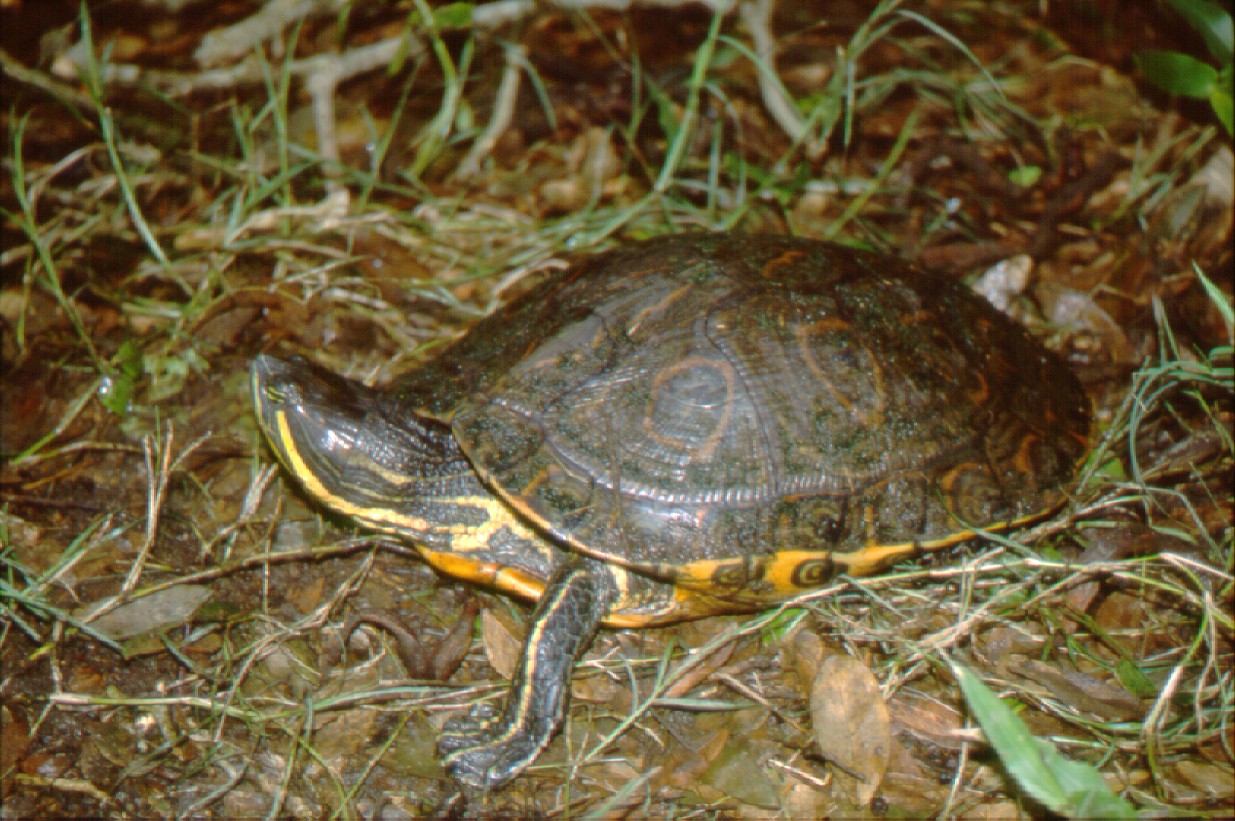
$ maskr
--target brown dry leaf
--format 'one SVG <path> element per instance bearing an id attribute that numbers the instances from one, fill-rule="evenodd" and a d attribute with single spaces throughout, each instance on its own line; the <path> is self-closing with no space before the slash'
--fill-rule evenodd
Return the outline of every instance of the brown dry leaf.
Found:
<path id="1" fill-rule="evenodd" d="M 668 689 L 665 694 L 665 698 L 679 698 L 684 697 L 693 689 L 726 664 L 733 657 L 735 645 L 731 643 L 720 647 L 699 663 Z"/>
<path id="2" fill-rule="evenodd" d="M 690 750 L 684 745 L 675 745 L 662 762 L 665 767 L 664 782 L 678 789 L 688 790 L 698 786 L 700 777 L 724 750 L 729 742 L 730 734 L 728 728 L 722 727 L 717 730 L 702 743 Z"/>
<path id="3" fill-rule="evenodd" d="M 148 634 L 134 637 L 123 642 L 122 651 L 124 658 L 132 660 L 140 657 L 157 655 L 166 652 L 166 645 L 161 635 L 152 635 Z"/>
<path id="4" fill-rule="evenodd" d="M 504 622 L 496 616 L 492 610 L 486 609 L 481 616 L 481 634 L 485 652 L 491 666 L 504 678 L 511 679 L 519 660 L 522 642 Z"/>
<path id="5" fill-rule="evenodd" d="M 30 746 L 29 722 L 24 710 L 15 705 L 0 704 L 0 770 L 7 774 L 13 771 L 26 754 Z"/>
<path id="6" fill-rule="evenodd" d="M 788 818 L 824 818 L 827 811 L 828 803 L 825 791 L 811 784 L 799 783 L 792 783 L 782 799 L 782 810 Z"/>
<path id="7" fill-rule="evenodd" d="M 1187 760 L 1182 760 L 1174 764 L 1174 769 L 1182 779 L 1192 785 L 1210 800 L 1228 802 L 1235 796 L 1235 775 L 1230 767 Z"/>
<path id="8" fill-rule="evenodd" d="M 910 817 L 928 817 L 937 815 L 940 809 L 947 801 L 949 789 L 948 785 L 939 781 L 937 775 L 921 762 L 916 754 L 897 738 L 893 738 L 888 770 L 879 795 L 890 807 L 894 807 L 901 813 Z"/>
<path id="9" fill-rule="evenodd" d="M 775 755 L 777 748 L 765 738 L 742 737 L 740 743 L 731 744 L 722 749 L 703 776 L 702 781 L 727 796 L 754 807 L 775 808 L 779 806 L 781 797 L 780 783 L 773 775 L 766 762 Z"/>
<path id="10" fill-rule="evenodd" d="M 300 584 L 293 586 L 288 595 L 289 600 L 301 615 L 307 615 L 315 611 L 321 604 L 326 581 L 324 576 L 311 580 L 307 580 Z"/>
<path id="11" fill-rule="evenodd" d="M 376 727 L 379 714 L 368 710 L 349 710 L 335 715 L 318 718 L 312 741 L 313 748 L 319 757 L 336 772 L 347 772 L 346 759 L 360 755 L 368 749 Z"/>
<path id="12" fill-rule="evenodd" d="M 861 661 L 848 655 L 833 655 L 824 659 L 812 685 L 810 701 L 814 736 L 823 756 L 842 770 L 836 774 L 836 785 L 859 806 L 867 806 L 878 790 L 886 771 L 892 747 L 888 709 L 875 677 Z"/>
<path id="13" fill-rule="evenodd" d="M 1045 280 L 1036 287 L 1035 294 L 1049 323 L 1071 335 L 1086 333 L 1092 338 L 1108 361 L 1119 363 L 1131 362 L 1134 358 L 1134 350 L 1128 338 L 1116 320 L 1087 293 Z"/>
<path id="14" fill-rule="evenodd" d="M 104 635 L 116 640 L 124 640 L 139 635 L 158 632 L 187 623 L 195 611 L 211 597 L 212 592 L 209 587 L 197 585 L 179 585 L 156 592 L 123 605 L 93 621 L 91 626 Z"/>
<path id="15" fill-rule="evenodd" d="M 823 660 L 828 651 L 819 635 L 810 629 L 803 627 L 796 630 L 781 641 L 782 665 L 793 672 L 798 685 L 803 692 L 809 692 L 815 680 Z"/>
<path id="16" fill-rule="evenodd" d="M 999 665 L 1002 669 L 1046 687 L 1053 696 L 1075 708 L 1092 713 L 1106 720 L 1119 721 L 1138 719 L 1145 714 L 1145 705 L 1121 686 L 1103 681 L 1081 672 L 1062 669 L 1036 660 L 1010 656 Z"/>
<path id="17" fill-rule="evenodd" d="M 967 810 L 966 817 L 972 819 L 981 819 L 985 821 L 1004 821 L 1008 819 L 1022 819 L 1028 817 L 1015 802 L 1008 800 L 1003 800 L 993 803 L 980 804 Z"/>
<path id="18" fill-rule="evenodd" d="M 964 721 L 960 713 L 952 707 L 934 700 L 918 697 L 902 691 L 895 696 L 887 705 L 892 720 L 913 735 L 944 749 L 960 750 L 967 740 L 963 732 Z"/>

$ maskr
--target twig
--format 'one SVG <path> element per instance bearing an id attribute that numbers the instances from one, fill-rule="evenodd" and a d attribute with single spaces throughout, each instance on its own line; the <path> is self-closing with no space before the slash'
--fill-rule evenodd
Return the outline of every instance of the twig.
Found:
<path id="1" fill-rule="evenodd" d="M 142 544 L 119 591 L 90 609 L 82 621 L 88 624 L 124 603 L 141 578 L 149 555 L 156 541 L 160 516 L 165 498 L 170 475 L 191 454 L 210 437 L 207 433 L 191 443 L 173 460 L 172 455 L 174 432 L 169 431 L 161 449 L 156 451 L 154 437 L 148 436 L 143 440 L 148 478 L 147 513 L 146 533 Z"/>
<path id="2" fill-rule="evenodd" d="M 4 50 L 0 48 L 0 68 L 5 76 L 17 82 L 32 86 L 41 90 L 60 101 L 70 104 L 87 112 L 94 112 L 94 102 L 89 96 L 72 86 L 56 81 L 42 72 L 31 69 L 16 60 Z"/>
<path id="3" fill-rule="evenodd" d="M 757 73 L 761 96 L 767 111 L 794 142 L 803 146 L 808 156 L 813 160 L 821 159 L 827 144 L 810 138 L 806 121 L 802 118 L 777 75 L 775 68 L 775 57 L 776 43 L 771 31 L 773 0 L 748 0 L 740 4 L 739 13 L 751 37 L 758 60 Z"/>
<path id="4" fill-rule="evenodd" d="M 513 121 L 520 84 L 521 71 L 526 67 L 527 49 L 520 45 L 508 45 L 505 51 L 505 65 L 494 103 L 494 108 L 489 123 L 456 169 L 455 176 L 461 179 L 467 179 L 479 175 L 481 161 L 491 153 L 501 134 Z"/>
<path id="5" fill-rule="evenodd" d="M 251 52 L 259 44 L 275 37 L 295 22 L 313 16 L 336 13 L 348 0 L 267 0 L 264 6 L 255 14 L 235 24 L 206 34 L 194 53 L 194 57 L 201 66 L 216 66 L 236 60 Z"/>

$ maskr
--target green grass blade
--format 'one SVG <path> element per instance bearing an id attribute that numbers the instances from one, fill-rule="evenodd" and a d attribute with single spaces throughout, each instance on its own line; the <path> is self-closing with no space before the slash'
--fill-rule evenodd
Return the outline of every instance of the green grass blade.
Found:
<path id="1" fill-rule="evenodd" d="M 954 674 L 975 717 L 1004 766 L 1022 789 L 1053 812 L 1071 818 L 1136 819 L 1136 811 L 1131 805 L 1111 792 L 1099 772 L 1090 764 L 1071 760 L 1063 756 L 1049 742 L 1035 738 L 1021 719 L 970 671 L 962 665 L 952 664 Z"/>

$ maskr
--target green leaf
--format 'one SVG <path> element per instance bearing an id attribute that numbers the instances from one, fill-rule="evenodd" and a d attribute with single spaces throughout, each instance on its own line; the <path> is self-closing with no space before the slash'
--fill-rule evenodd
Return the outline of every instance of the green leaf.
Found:
<path id="1" fill-rule="evenodd" d="M 1218 73 L 1213 67 L 1190 56 L 1178 52 L 1158 51 L 1146 51 L 1137 55 L 1137 62 L 1141 70 L 1150 81 L 1168 93 L 1197 98 L 1207 98 L 1217 81 Z"/>
<path id="2" fill-rule="evenodd" d="M 1008 772 L 1027 793 L 1053 812 L 1071 818 L 1135 819 L 1137 814 L 1132 806 L 1111 792 L 1101 775 L 1093 766 L 1064 757 L 1049 742 L 1035 738 L 1021 719 L 967 668 L 954 662 L 952 669 L 976 720 Z"/>
<path id="3" fill-rule="evenodd" d="M 1034 165 L 1019 167 L 1010 171 L 1008 175 L 1009 181 L 1018 186 L 1024 188 L 1029 188 L 1036 184 L 1041 177 L 1042 173 L 1042 167 Z"/>
<path id="4" fill-rule="evenodd" d="M 1193 268 L 1195 273 L 1210 300 L 1221 316 L 1225 325 L 1228 337 L 1235 341 L 1235 306 L 1218 285 L 1213 282 L 1194 261 Z"/>
<path id="5" fill-rule="evenodd" d="M 124 378 L 135 381 L 143 373 L 143 355 L 137 344 L 131 340 L 126 340 L 121 345 L 117 352 L 115 359 L 120 372 Z"/>
<path id="6" fill-rule="evenodd" d="M 1189 25 L 1202 35 L 1212 56 L 1224 64 L 1231 64 L 1235 59 L 1235 26 L 1230 13 L 1219 4 L 1208 0 L 1168 0 L 1169 4 L 1188 21 Z"/>
<path id="7" fill-rule="evenodd" d="M 1123 462 L 1118 458 L 1112 457 L 1097 467 L 1097 473 L 1110 480 L 1116 482 L 1125 481 L 1129 478 Z"/>
<path id="8" fill-rule="evenodd" d="M 103 406 L 116 415 L 122 415 L 129 411 L 132 392 L 132 384 L 119 376 L 103 375 L 98 390 L 98 397 Z"/>
<path id="9" fill-rule="evenodd" d="M 121 345 L 113 359 L 114 372 L 103 374 L 98 393 L 100 402 L 111 412 L 118 415 L 126 414 L 130 410 L 132 395 L 142 373 L 142 352 L 132 340 L 126 340 Z"/>
<path id="10" fill-rule="evenodd" d="M 1116 666 L 1116 674 L 1123 687 L 1138 698 L 1152 698 L 1158 695 L 1159 687 L 1145 675 L 1139 666 L 1129 659 L 1121 659 Z"/>
<path id="11" fill-rule="evenodd" d="M 458 2 L 449 4 L 434 11 L 435 26 L 440 30 L 458 30 L 467 29 L 472 27 L 474 3 Z"/>
<path id="12" fill-rule="evenodd" d="M 1229 135 L 1235 134 L 1233 119 L 1233 99 L 1232 84 L 1233 66 L 1227 65 L 1219 75 L 1219 79 L 1211 88 L 1209 94 L 1209 100 L 1211 107 Z"/>

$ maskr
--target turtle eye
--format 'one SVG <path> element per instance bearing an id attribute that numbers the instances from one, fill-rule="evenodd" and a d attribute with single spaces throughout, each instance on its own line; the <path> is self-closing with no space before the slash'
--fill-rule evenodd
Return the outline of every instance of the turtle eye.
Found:
<path id="1" fill-rule="evenodd" d="M 843 517 L 839 515 L 821 515 L 819 519 L 815 522 L 814 531 L 817 541 L 827 544 L 833 544 L 837 542 L 843 533 Z"/>

